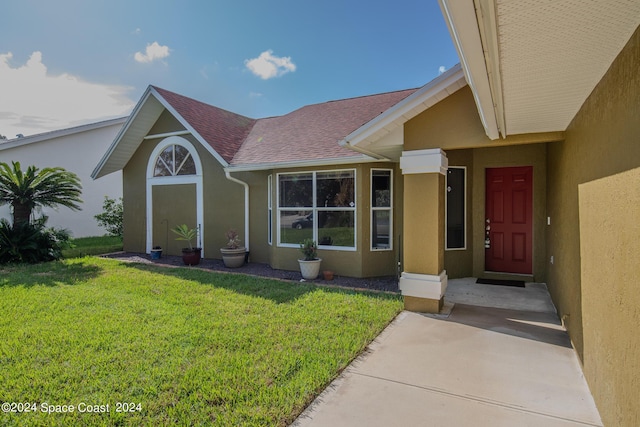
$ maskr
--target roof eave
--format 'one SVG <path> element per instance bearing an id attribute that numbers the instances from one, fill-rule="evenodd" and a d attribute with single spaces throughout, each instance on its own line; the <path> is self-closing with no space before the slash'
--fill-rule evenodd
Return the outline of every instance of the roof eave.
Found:
<path id="1" fill-rule="evenodd" d="M 151 90 L 154 95 L 175 118 L 199 141 L 206 150 L 212 154 L 217 161 L 221 164 L 223 168 L 229 166 L 229 163 L 216 151 L 211 146 L 193 127 L 188 121 L 177 112 L 171 104 L 164 99 L 161 94 L 157 92 L 153 86 L 149 86 Z"/>
<path id="2" fill-rule="evenodd" d="M 78 126 L 51 131 L 28 136 L 24 137 L 16 138 L 0 142 L 0 151 L 21 146 L 67 136 L 79 133 L 98 129 L 109 126 L 123 123 L 126 121 L 126 117 L 120 117 L 118 118 L 110 119 Z"/>
<path id="3" fill-rule="evenodd" d="M 95 180 L 110 173 L 115 172 L 115 170 L 105 170 L 106 165 L 115 151 L 123 137 L 124 137 L 134 121 L 147 101 L 150 95 L 151 86 L 148 86 L 144 93 L 132 111 L 125 123 L 116 136 L 114 140 L 91 174 L 91 178 Z"/>
<path id="4" fill-rule="evenodd" d="M 359 151 L 366 149 L 365 141 L 377 133 L 394 126 L 398 127 L 417 115 L 421 111 L 438 102 L 466 85 L 461 67 L 459 64 L 453 67 L 384 112 L 342 139 L 339 144 L 344 147 Z"/>
<path id="5" fill-rule="evenodd" d="M 148 86 L 145 92 L 118 134 L 111 145 L 94 170 L 91 175 L 92 179 L 96 179 L 123 168 L 130 157 L 125 161 L 124 160 L 111 167 L 106 167 L 109 161 L 117 149 L 129 132 L 133 123 L 134 123 L 149 101 L 152 96 L 160 105 L 164 109 L 170 112 L 183 127 L 201 143 L 203 147 L 213 155 L 224 168 L 230 164 L 220 155 L 211 146 L 173 107 L 153 86 Z M 142 141 L 150 129 L 147 129 L 144 135 L 140 135 L 139 141 L 137 142 L 138 146 Z"/>
<path id="6" fill-rule="evenodd" d="M 497 110 L 502 109 L 502 103 L 498 96 L 494 99 L 491 79 L 499 79 L 498 71 L 492 75 L 486 61 L 474 1 L 462 2 L 454 0 L 439 0 L 441 9 L 460 59 L 462 68 L 467 81 L 472 91 L 481 121 L 488 137 L 492 140 L 498 139 L 500 135 L 505 136 L 505 129 L 499 127 L 503 113 Z M 496 36 L 491 34 L 491 25 L 484 25 L 485 37 L 491 38 Z M 497 88 L 501 87 L 498 80 L 492 85 Z M 487 13 L 487 20 L 491 15 Z"/>
<path id="7" fill-rule="evenodd" d="M 292 168 L 303 168 L 308 167 L 331 166 L 358 163 L 366 163 L 386 161 L 385 159 L 376 158 L 362 154 L 361 156 L 346 156 L 342 157 L 308 160 L 303 160 L 284 162 L 269 162 L 254 164 L 232 165 L 228 166 L 223 170 L 230 172 L 247 172 L 269 170 Z"/>

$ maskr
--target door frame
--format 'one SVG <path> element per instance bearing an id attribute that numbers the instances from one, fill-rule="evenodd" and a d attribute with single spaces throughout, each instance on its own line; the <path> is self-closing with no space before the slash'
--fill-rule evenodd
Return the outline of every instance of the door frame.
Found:
<path id="1" fill-rule="evenodd" d="M 149 157 L 147 166 L 146 181 L 146 253 L 150 253 L 152 248 L 153 230 L 153 186 L 157 185 L 196 184 L 196 226 L 200 225 L 200 233 L 199 238 L 202 243 L 202 258 L 205 254 L 204 241 L 205 229 L 203 220 L 204 216 L 203 208 L 204 204 L 203 191 L 203 178 L 201 162 L 200 158 L 194 145 L 186 139 L 178 136 L 171 136 L 161 140 L 156 146 Z M 186 175 L 154 177 L 154 171 L 156 160 L 159 154 L 169 145 L 180 145 L 187 149 L 191 155 L 194 161 L 196 169 L 196 175 Z"/>
<path id="2" fill-rule="evenodd" d="M 535 185 L 535 166 L 532 164 L 521 164 L 519 165 L 508 165 L 486 166 L 483 168 L 484 172 L 484 202 L 482 228 L 482 238 L 483 269 L 484 273 L 505 275 L 530 276 L 534 276 L 535 258 Z M 528 247 L 529 252 L 531 255 L 531 267 L 529 273 L 518 273 L 506 271 L 492 270 L 487 269 L 487 251 L 484 247 L 485 229 L 486 225 L 488 196 L 487 187 L 488 189 L 488 183 L 486 179 L 488 169 L 510 169 L 512 168 L 531 168 L 530 204 L 531 202 L 530 213 L 531 217 L 530 224 L 530 241 Z"/>

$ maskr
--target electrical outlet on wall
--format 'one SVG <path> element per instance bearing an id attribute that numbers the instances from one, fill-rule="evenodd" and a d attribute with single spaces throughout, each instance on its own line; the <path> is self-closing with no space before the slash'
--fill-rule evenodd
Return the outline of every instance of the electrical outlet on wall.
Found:
<path id="1" fill-rule="evenodd" d="M 554 257 L 552 254 L 550 258 L 550 263 L 553 264 L 554 264 Z"/>

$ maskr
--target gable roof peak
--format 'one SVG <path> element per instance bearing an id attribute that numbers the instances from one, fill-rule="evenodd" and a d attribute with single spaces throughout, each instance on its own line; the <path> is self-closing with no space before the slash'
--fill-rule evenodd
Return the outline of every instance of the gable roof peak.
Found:
<path id="1" fill-rule="evenodd" d="M 212 154 L 219 158 L 224 167 L 230 163 L 257 120 L 223 109 L 155 86 L 150 86 L 151 91 L 161 97 L 167 109 L 198 139 L 212 149 Z"/>

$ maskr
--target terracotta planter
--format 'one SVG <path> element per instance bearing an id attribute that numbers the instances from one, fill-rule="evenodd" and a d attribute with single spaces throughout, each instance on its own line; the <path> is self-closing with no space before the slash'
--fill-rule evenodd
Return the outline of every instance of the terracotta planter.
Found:
<path id="1" fill-rule="evenodd" d="M 231 268 L 239 268 L 245 264 L 246 256 L 246 250 L 243 246 L 242 248 L 233 249 L 225 248 L 221 248 L 220 251 L 221 252 L 223 261 L 226 267 Z"/>
<path id="2" fill-rule="evenodd" d="M 195 248 L 191 249 L 187 248 L 182 248 L 182 257 L 184 265 L 199 265 L 201 258 L 201 248 Z"/>
<path id="3" fill-rule="evenodd" d="M 298 260 L 299 262 L 301 272 L 303 278 L 309 280 L 313 280 L 317 278 L 320 270 L 320 264 L 322 260 L 318 258 L 318 259 L 307 261 L 300 259 Z"/>
<path id="4" fill-rule="evenodd" d="M 334 272 L 330 270 L 324 270 L 323 273 L 323 278 L 328 281 L 333 280 L 334 276 Z"/>

